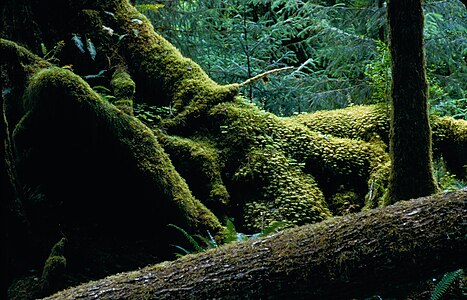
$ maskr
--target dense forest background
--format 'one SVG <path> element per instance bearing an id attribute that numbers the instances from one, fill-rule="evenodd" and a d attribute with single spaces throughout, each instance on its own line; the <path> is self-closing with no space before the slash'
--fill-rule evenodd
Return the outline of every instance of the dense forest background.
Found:
<path id="1" fill-rule="evenodd" d="M 319 110 L 341 108 L 353 105 L 387 102 L 389 98 L 391 75 L 387 36 L 386 3 L 382 0 L 313 1 L 261 0 L 241 0 L 215 1 L 211 0 L 185 1 L 136 1 L 136 7 L 150 19 L 156 30 L 178 48 L 182 54 L 198 62 L 215 81 L 222 83 L 241 82 L 268 70 L 291 66 L 296 68 L 268 76 L 267 81 L 258 81 L 243 88 L 243 95 L 261 108 L 282 116 Z M 432 113 L 467 119 L 467 10 L 459 0 L 426 0 L 423 5 L 425 17 L 425 28 L 424 32 L 428 79 L 430 84 L 430 100 Z"/>

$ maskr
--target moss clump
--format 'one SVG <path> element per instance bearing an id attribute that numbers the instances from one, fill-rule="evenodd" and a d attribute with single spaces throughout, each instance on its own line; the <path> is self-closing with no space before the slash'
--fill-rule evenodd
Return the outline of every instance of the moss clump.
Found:
<path id="1" fill-rule="evenodd" d="M 123 113 L 110 104 L 100 99 L 87 83 L 69 71 L 61 68 L 50 68 L 38 72 L 31 80 L 24 98 L 24 109 L 28 112 L 15 128 L 14 139 L 19 154 L 20 166 L 20 175 L 24 183 L 31 186 L 41 185 L 46 192 L 47 209 L 41 213 L 34 203 L 27 203 L 27 208 L 31 211 L 32 221 L 43 220 L 40 224 L 60 224 L 73 227 L 77 226 L 92 235 L 97 225 L 102 235 L 117 236 L 122 240 L 167 238 L 167 245 L 158 248 L 162 255 L 168 255 L 170 237 L 163 234 L 167 224 L 174 223 L 192 232 L 204 233 L 208 229 L 213 235 L 222 234 L 222 226 L 216 217 L 200 201 L 193 197 L 187 184 L 175 169 L 151 130 L 135 118 Z"/>
<path id="2" fill-rule="evenodd" d="M 134 116 L 133 101 L 134 100 L 129 100 L 123 99 L 125 100 L 118 100 L 114 102 L 114 105 L 118 108 L 123 112 L 127 114 L 127 115 Z"/>
<path id="3" fill-rule="evenodd" d="M 227 103 L 216 106 L 211 112 L 211 120 L 215 120 L 215 124 L 219 129 L 216 136 L 226 159 L 226 165 L 230 167 L 247 155 L 250 149 L 275 151 L 289 159 L 291 165 L 300 166 L 303 172 L 313 175 L 318 181 L 319 186 L 327 197 L 335 193 L 343 185 L 347 188 L 351 188 L 363 196 L 367 190 L 367 181 L 370 174 L 378 169 L 381 164 L 388 160 L 388 156 L 381 144 L 335 137 L 312 131 L 293 119 L 282 118 L 260 111 L 253 107 L 242 103 Z"/>
<path id="4" fill-rule="evenodd" d="M 375 208 L 386 204 L 384 202 L 386 198 L 387 189 L 391 165 L 392 162 L 388 161 L 383 164 L 375 171 L 370 175 L 368 182 L 368 192 L 365 198 L 365 204 L 364 208 L 366 209 L 371 208 Z"/>
<path id="5" fill-rule="evenodd" d="M 116 100 L 122 100 L 126 99 L 130 100 L 134 98 L 133 97 L 135 92 L 135 83 L 130 76 L 126 71 L 122 69 L 118 69 L 113 75 L 111 81 L 111 85 L 113 89 L 114 97 L 115 95 Z"/>
<path id="6" fill-rule="evenodd" d="M 324 199 L 322 192 L 311 175 L 302 172 L 299 167 L 291 165 L 292 161 L 287 158 L 282 153 L 266 150 L 252 150 L 247 156 L 243 164 L 236 172 L 233 179 L 237 186 L 253 187 L 257 190 L 253 192 L 245 189 L 236 195 L 244 193 L 244 205 L 243 222 L 246 229 L 253 232 L 260 231 L 277 221 L 284 221 L 288 226 L 319 222 L 331 216 Z"/>
<path id="7" fill-rule="evenodd" d="M 135 91 L 135 82 L 131 78 L 129 74 L 124 69 L 120 68 L 114 72 L 111 80 L 111 84 L 116 101 L 115 100 L 114 105 L 127 114 L 132 116 L 134 115 L 133 104 L 133 99 Z"/>
<path id="8" fill-rule="evenodd" d="M 125 60 L 132 62 L 128 70 L 134 80 L 138 83 L 137 98 L 146 100 L 150 105 L 173 107 L 178 113 L 170 120 L 166 121 L 165 126 L 180 128 L 205 114 L 209 108 L 216 104 L 227 101 L 232 101 L 241 86 L 237 84 L 223 86 L 216 83 L 202 70 L 200 66 L 190 59 L 183 57 L 177 48 L 155 32 L 153 26 L 147 18 L 126 2 L 121 2 L 115 15 L 116 27 L 126 28 L 126 35 L 121 44 L 122 51 Z"/>
<path id="9" fill-rule="evenodd" d="M 435 154 L 440 154 L 442 155 L 448 169 L 462 179 L 467 180 L 467 120 L 457 120 L 450 117 L 443 117 L 431 116 L 431 123 L 433 135 L 433 150 Z"/>
<path id="10" fill-rule="evenodd" d="M 381 137 L 382 141 L 388 145 L 389 129 L 389 108 L 383 104 L 376 105 L 362 106 L 356 106 L 343 109 L 328 111 L 324 111 L 303 115 L 296 116 L 291 118 L 315 131 L 334 136 L 339 137 L 371 141 L 375 134 Z M 449 170 L 461 178 L 467 178 L 467 172 L 464 166 L 467 165 L 467 159 L 465 154 L 467 151 L 467 121 L 463 120 L 459 120 L 449 117 L 440 117 L 433 115 L 430 120 L 432 132 L 433 154 L 436 157 L 443 156 Z"/>
<path id="11" fill-rule="evenodd" d="M 346 215 L 352 213 L 359 212 L 363 206 L 363 202 L 358 194 L 352 191 L 343 191 L 337 193 L 330 197 L 329 204 L 330 209 L 334 215 Z"/>
<path id="12" fill-rule="evenodd" d="M 67 239 L 63 238 L 55 244 L 52 248 L 50 254 L 45 263 L 42 274 L 41 279 L 41 286 L 42 292 L 46 293 L 50 293 L 59 290 L 65 286 L 65 274 L 67 263 L 67 261 L 64 255 L 65 251 L 66 240 Z"/>

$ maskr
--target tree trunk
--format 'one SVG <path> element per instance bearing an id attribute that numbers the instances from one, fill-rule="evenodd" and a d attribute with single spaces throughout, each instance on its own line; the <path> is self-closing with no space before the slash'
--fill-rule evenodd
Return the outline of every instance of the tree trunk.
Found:
<path id="1" fill-rule="evenodd" d="M 133 272 L 119 274 L 63 291 L 45 299 L 90 299 L 95 297 L 110 299 L 313 299 L 348 299 L 365 296 L 391 294 L 407 285 L 456 268 L 466 267 L 467 228 L 465 223 L 467 190 L 463 189 L 452 193 L 421 198 L 411 201 L 404 201 L 386 208 L 372 210 L 346 217 L 334 218 L 318 224 L 293 228 L 267 237 L 229 245 L 201 254 L 187 256 L 176 261 L 164 263 Z"/>
<path id="2" fill-rule="evenodd" d="M 392 57 L 392 98 L 390 144 L 390 157 L 392 161 L 392 168 L 389 183 L 388 202 L 393 203 L 399 200 L 407 199 L 429 195 L 435 192 L 437 188 L 433 175 L 431 136 L 428 107 L 428 88 L 426 79 L 423 34 L 423 14 L 421 0 L 390 0 L 387 5 L 387 14 L 389 29 L 390 50 Z"/>

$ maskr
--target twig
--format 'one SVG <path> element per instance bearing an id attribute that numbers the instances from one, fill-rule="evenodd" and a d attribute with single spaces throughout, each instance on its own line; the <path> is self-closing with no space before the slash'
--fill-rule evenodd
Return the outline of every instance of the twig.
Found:
<path id="1" fill-rule="evenodd" d="M 287 67 L 286 67 L 270 70 L 263 73 L 257 75 L 253 77 L 248 79 L 239 85 L 241 86 L 245 86 L 251 83 L 267 76 L 271 74 L 286 70 L 288 70 L 293 68 L 295 67 L 289 66 Z"/>

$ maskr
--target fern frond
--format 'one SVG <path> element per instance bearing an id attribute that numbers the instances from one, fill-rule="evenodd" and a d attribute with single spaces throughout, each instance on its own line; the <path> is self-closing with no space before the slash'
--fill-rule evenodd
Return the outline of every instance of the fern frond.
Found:
<path id="1" fill-rule="evenodd" d="M 430 298 L 430 300 L 440 300 L 446 293 L 453 283 L 463 275 L 463 269 L 458 270 L 446 273 L 441 280 L 436 286 Z"/>
<path id="2" fill-rule="evenodd" d="M 90 55 L 94 61 L 97 54 L 97 53 L 96 49 L 93 43 L 90 38 L 87 38 L 86 41 L 87 48 Z"/>
<path id="3" fill-rule="evenodd" d="M 188 233 L 183 229 L 176 225 L 172 224 L 168 224 L 167 226 L 172 227 L 176 229 L 182 233 L 187 239 L 194 248 L 195 248 L 196 252 L 205 252 L 205 249 L 201 247 L 197 241 Z"/>

